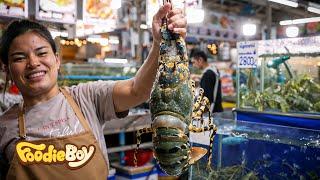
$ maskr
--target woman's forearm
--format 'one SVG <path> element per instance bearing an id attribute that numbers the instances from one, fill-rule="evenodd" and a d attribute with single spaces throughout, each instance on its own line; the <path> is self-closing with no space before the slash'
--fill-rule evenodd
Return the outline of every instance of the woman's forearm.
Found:
<path id="1" fill-rule="evenodd" d="M 133 90 L 134 94 L 140 97 L 142 102 L 148 100 L 155 77 L 157 72 L 158 66 L 159 49 L 160 47 L 158 42 L 154 42 L 151 49 L 149 54 L 146 60 L 139 70 L 135 76 L 133 86 Z"/>

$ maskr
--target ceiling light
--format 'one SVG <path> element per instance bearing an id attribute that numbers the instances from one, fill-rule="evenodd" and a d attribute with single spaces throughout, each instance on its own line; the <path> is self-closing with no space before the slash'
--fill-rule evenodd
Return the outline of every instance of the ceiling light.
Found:
<path id="1" fill-rule="evenodd" d="M 311 12 L 315 13 L 320 14 L 320 5 L 318 4 L 309 2 L 309 5 L 307 9 L 310 13 Z"/>
<path id="2" fill-rule="evenodd" d="M 280 23 L 278 24 L 283 25 L 289 25 L 298 24 L 302 24 L 314 22 L 318 22 L 320 21 L 320 17 L 310 17 L 312 18 L 308 18 L 298 19 L 290 20 L 280 21 Z"/>
<path id="3" fill-rule="evenodd" d="M 56 37 L 60 36 L 63 37 L 68 37 L 68 33 L 66 32 L 62 32 L 64 31 L 60 32 L 59 31 L 55 31 L 51 30 L 53 31 L 50 30 L 51 35 L 53 39 Z"/>
<path id="4" fill-rule="evenodd" d="M 309 7 L 306 9 L 310 12 L 311 12 L 315 13 L 320 14 L 320 9 L 315 8 L 313 7 Z"/>
<path id="5" fill-rule="evenodd" d="M 112 9 L 117 9 L 121 8 L 121 0 L 112 0 L 110 5 Z"/>
<path id="6" fill-rule="evenodd" d="M 106 58 L 105 57 L 104 62 L 109 63 L 115 63 L 124 64 L 128 63 L 128 60 L 126 59 L 122 59 L 110 58 Z"/>
<path id="7" fill-rule="evenodd" d="M 287 37 L 297 37 L 299 34 L 299 28 L 295 26 L 291 26 L 286 28 L 286 33 Z"/>
<path id="8" fill-rule="evenodd" d="M 274 2 L 285 5 L 293 7 L 296 7 L 294 8 L 298 7 L 298 3 L 294 1 L 288 0 L 270 0 L 268 1 Z"/>
<path id="9" fill-rule="evenodd" d="M 148 29 L 148 28 L 147 24 L 141 24 L 140 27 L 142 29 Z"/>
<path id="10" fill-rule="evenodd" d="M 246 36 L 252 36 L 256 34 L 257 27 L 256 24 L 244 24 L 242 28 L 243 35 Z"/>

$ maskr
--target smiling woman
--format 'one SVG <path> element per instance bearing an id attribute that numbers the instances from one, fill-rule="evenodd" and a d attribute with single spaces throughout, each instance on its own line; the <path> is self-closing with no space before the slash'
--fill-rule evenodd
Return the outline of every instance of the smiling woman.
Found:
<path id="1" fill-rule="evenodd" d="M 37 103 L 37 101 L 47 100 L 59 93 L 57 83 L 58 71 L 60 64 L 58 57 L 53 50 L 50 45 L 48 41 L 36 32 L 31 31 L 19 36 L 13 40 L 9 49 L 8 58 L 8 69 L 9 73 L 13 80 L 21 91 L 25 101 L 25 105 L 29 106 Z"/>
<path id="2" fill-rule="evenodd" d="M 58 93 L 57 78 L 58 70 L 60 62 L 56 54 L 56 47 L 50 33 L 46 28 L 39 24 L 26 21 L 16 21 L 11 23 L 7 30 L 3 35 L 1 42 L 1 52 L 0 56 L 3 63 L 8 74 L 16 84 L 24 97 L 26 104 L 30 103 L 30 105 L 35 104 L 34 99 L 50 98 Z M 41 94 L 41 91 L 46 91 L 50 92 L 47 97 L 37 98 L 32 98 Z"/>
<path id="3" fill-rule="evenodd" d="M 12 79 L 19 89 L 23 97 L 23 103 L 16 105 L 11 108 L 0 117 L 0 128 L 3 129 L 0 133 L 0 152 L 3 161 L 5 161 L 6 167 L 0 167 L 1 171 L 6 169 L 7 179 L 48 179 L 48 174 L 56 174 L 56 176 L 50 178 L 59 178 L 59 173 L 67 177 L 79 178 L 88 177 L 84 179 L 99 179 L 108 175 L 108 165 L 106 148 L 101 126 L 106 119 L 117 118 L 113 103 L 106 103 L 112 105 L 106 105 L 102 102 L 113 102 L 113 89 L 117 83 L 113 82 L 109 82 L 89 83 L 67 88 L 59 88 L 57 82 L 60 61 L 56 52 L 56 47 L 52 38 L 48 30 L 43 26 L 37 23 L 26 20 L 12 22 L 2 36 L 0 47 L 0 55 L 8 76 Z M 92 154 L 83 166 L 68 168 L 68 164 L 76 163 L 84 152 L 82 147 L 90 147 L 93 149 Z M 31 162 L 36 163 L 36 167 L 24 162 L 22 157 Z M 31 145 L 30 147 L 26 146 L 20 147 L 21 141 Z M 56 160 L 57 158 L 69 160 L 62 163 Z M 66 157 L 67 154 L 57 152 L 69 152 L 70 157 Z M 26 152 L 24 156 L 18 156 L 22 152 Z M 73 160 L 73 155 L 79 158 Z M 73 147 L 69 151 L 66 147 Z M 46 168 L 49 163 L 51 168 Z M 62 123 L 60 119 L 66 119 Z M 73 171 L 76 169 L 82 169 L 79 171 Z"/>
<path id="4" fill-rule="evenodd" d="M 153 44 L 148 56 L 134 78 L 128 80 L 91 82 L 63 88 L 58 87 L 57 80 L 60 63 L 55 44 L 48 30 L 41 24 L 27 20 L 18 20 L 11 23 L 3 33 L 0 43 L 0 57 L 7 74 L 19 89 L 23 97 L 23 102 L 15 105 L 5 112 L 0 118 L 0 179 L 2 179 L 1 175 L 6 174 L 7 179 L 107 179 L 109 163 L 102 126 L 108 120 L 126 116 L 129 108 L 134 107 L 146 101 L 150 96 L 151 89 L 157 72 L 160 40 L 160 28 L 162 20 L 166 15 L 168 19 L 168 26 L 173 31 L 185 37 L 186 29 L 186 20 L 181 10 L 171 9 L 171 5 L 168 3 L 161 7 L 154 17 L 152 26 Z"/>

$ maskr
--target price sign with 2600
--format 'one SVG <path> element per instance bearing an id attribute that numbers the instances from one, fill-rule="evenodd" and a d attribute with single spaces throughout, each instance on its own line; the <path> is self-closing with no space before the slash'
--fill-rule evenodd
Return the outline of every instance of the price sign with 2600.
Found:
<path id="1" fill-rule="evenodd" d="M 256 68 L 257 66 L 257 60 L 252 56 L 240 56 L 239 59 L 239 64 L 240 68 Z"/>

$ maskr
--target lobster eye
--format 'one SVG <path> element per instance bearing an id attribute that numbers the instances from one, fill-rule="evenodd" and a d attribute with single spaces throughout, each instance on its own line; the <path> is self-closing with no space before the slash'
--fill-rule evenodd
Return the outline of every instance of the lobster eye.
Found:
<path id="1" fill-rule="evenodd" d="M 169 153 L 175 153 L 179 151 L 180 149 L 180 147 L 175 147 L 171 149 L 170 148 Z"/>
<path id="2" fill-rule="evenodd" d="M 187 147 L 184 143 L 182 146 L 181 144 L 181 149 L 187 149 Z"/>

